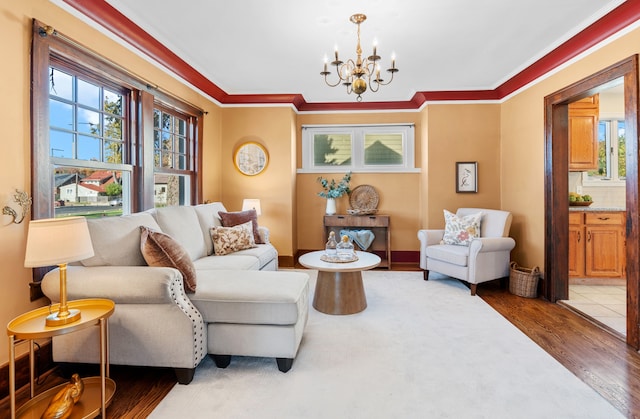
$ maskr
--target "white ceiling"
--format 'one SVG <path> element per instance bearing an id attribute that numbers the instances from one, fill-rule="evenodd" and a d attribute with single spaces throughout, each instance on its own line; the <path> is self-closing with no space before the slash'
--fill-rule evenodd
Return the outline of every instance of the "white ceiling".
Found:
<path id="1" fill-rule="evenodd" d="M 365 13 L 368 19 L 361 25 L 363 56 L 370 56 L 372 42 L 376 37 L 383 70 L 389 66 L 391 53 L 395 52 L 398 71 L 393 82 L 376 93 L 364 92 L 363 101 L 402 101 L 411 99 L 417 91 L 475 90 L 494 89 L 620 4 L 623 0 L 314 0 L 180 0 L 106 0 L 113 6 L 229 94 L 302 94 L 307 102 L 353 102 L 356 96 L 347 94 L 342 86 L 333 88 L 326 86 L 320 75 L 325 54 L 332 58 L 334 45 L 339 47 L 341 59 L 355 58 L 356 26 L 348 20 L 353 13 Z"/>

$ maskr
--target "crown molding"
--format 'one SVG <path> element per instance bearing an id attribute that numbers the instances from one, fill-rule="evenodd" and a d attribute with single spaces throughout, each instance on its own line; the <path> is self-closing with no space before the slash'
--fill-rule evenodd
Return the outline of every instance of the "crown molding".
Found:
<path id="1" fill-rule="evenodd" d="M 640 19 L 640 1 L 628 0 L 523 70 L 492 90 L 446 91 L 427 91 L 417 92 L 409 101 L 379 102 L 306 102 L 301 94 L 249 94 L 237 95 L 229 94 L 215 84 L 121 13 L 104 0 L 63 0 L 63 2 L 97 23 L 130 45 L 223 105 L 238 105 L 289 104 L 301 112 L 342 111 L 366 111 L 419 110 L 426 102 L 477 101 L 491 101 L 500 100 L 521 88 L 529 84 Z"/>

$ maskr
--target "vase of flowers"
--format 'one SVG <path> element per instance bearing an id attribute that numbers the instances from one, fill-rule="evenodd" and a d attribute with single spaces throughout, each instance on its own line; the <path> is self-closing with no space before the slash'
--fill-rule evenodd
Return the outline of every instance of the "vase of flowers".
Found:
<path id="1" fill-rule="evenodd" d="M 351 172 L 347 172 L 339 182 L 336 182 L 335 179 L 329 180 L 322 177 L 318 177 L 317 180 L 321 185 L 323 189 L 322 191 L 318 192 L 318 196 L 322 197 L 327 199 L 326 214 L 329 215 L 334 215 L 336 212 L 336 198 L 339 198 L 351 192 L 350 187 Z"/>

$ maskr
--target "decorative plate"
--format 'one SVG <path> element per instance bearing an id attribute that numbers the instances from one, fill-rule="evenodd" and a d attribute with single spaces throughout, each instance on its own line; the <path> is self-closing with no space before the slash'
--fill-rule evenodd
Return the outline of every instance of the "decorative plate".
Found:
<path id="1" fill-rule="evenodd" d="M 379 200 L 378 194 L 374 187 L 370 185 L 360 185 L 353 189 L 350 195 L 350 202 L 351 208 L 355 215 L 376 213 L 377 207 Z"/>

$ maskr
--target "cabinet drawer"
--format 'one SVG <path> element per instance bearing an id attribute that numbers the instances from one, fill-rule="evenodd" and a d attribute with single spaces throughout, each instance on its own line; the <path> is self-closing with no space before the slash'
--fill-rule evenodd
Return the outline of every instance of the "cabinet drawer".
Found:
<path id="1" fill-rule="evenodd" d="M 576 224 L 577 225 L 582 224 L 583 220 L 583 217 L 584 213 L 582 212 L 569 212 L 569 224 L 572 225 Z"/>
<path id="2" fill-rule="evenodd" d="M 586 213 L 585 216 L 586 216 L 585 223 L 589 225 L 616 225 L 623 226 L 625 219 L 625 214 L 621 212 L 608 212 L 606 213 Z"/>

